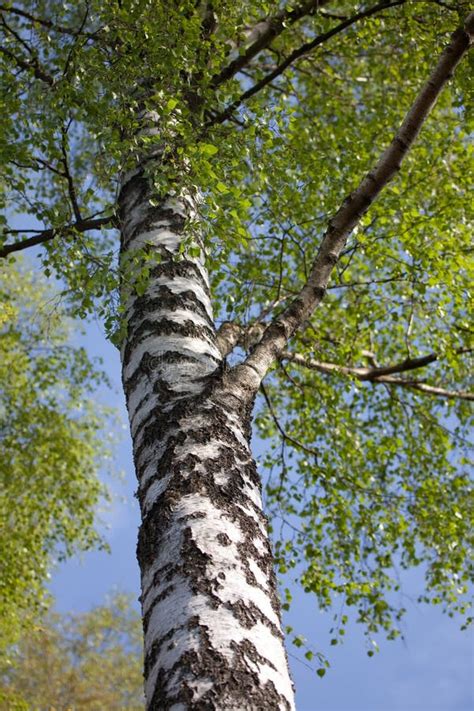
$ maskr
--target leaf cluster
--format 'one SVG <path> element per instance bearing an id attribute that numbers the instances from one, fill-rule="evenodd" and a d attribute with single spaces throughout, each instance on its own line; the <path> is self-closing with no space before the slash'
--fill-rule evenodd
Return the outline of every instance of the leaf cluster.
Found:
<path id="1" fill-rule="evenodd" d="M 118 708 L 128 711 L 140 711 L 143 707 L 141 644 L 141 627 L 139 615 L 132 607 L 129 597 L 124 594 L 116 593 L 104 604 L 84 613 L 63 615 L 50 610 L 32 621 L 31 625 L 22 635 L 12 652 L 8 663 L 2 663 L 0 670 L 0 708 L 10 711 L 45 709 L 74 709 L 78 711 L 107 711 Z"/>
<path id="2" fill-rule="evenodd" d="M 34 217 L 41 226 L 64 231 L 45 243 L 44 264 L 68 282 L 76 313 L 99 312 L 111 334 L 124 313 L 116 292 L 119 282 L 143 292 L 151 269 L 145 253 L 117 262 L 118 240 L 112 231 L 81 233 L 75 214 L 114 216 L 121 179 L 143 162 L 157 199 L 186 192 L 200 196 L 200 215 L 187 231 L 206 243 L 216 320 L 232 319 L 245 329 L 257 319 L 265 323 L 297 295 L 308 276 L 328 221 L 387 145 L 433 65 L 433 57 L 468 11 L 467 2 L 392 2 L 336 31 L 339 25 L 376 5 L 347 2 L 330 3 L 293 23 L 290 17 L 271 43 L 234 73 L 228 67 L 246 55 L 266 20 L 282 10 L 281 2 L 215 2 L 131 0 L 114 3 L 35 1 L 29 11 L 36 16 L 53 18 L 49 27 L 6 13 L 16 35 L 3 27 L 9 53 L 2 53 L 5 79 L 4 203 Z M 281 573 L 290 569 L 324 608 L 336 602 L 352 607 L 371 635 L 380 629 L 395 637 L 403 607 L 396 568 L 423 565 L 427 587 L 423 599 L 464 613 L 466 584 L 471 577 L 472 507 L 467 438 L 473 415 L 466 400 L 431 398 L 409 387 L 412 381 L 453 392 L 469 389 L 472 360 L 472 247 L 469 227 L 473 216 L 466 185 L 472 172 L 472 92 L 468 61 L 461 63 L 397 176 L 351 235 L 322 305 L 290 344 L 292 354 L 346 368 L 387 366 L 428 354 L 436 354 L 429 368 L 405 376 L 401 385 L 360 381 L 346 372 L 321 373 L 290 362 L 278 363 L 268 377 L 257 420 L 258 431 L 270 444 L 265 464 L 271 475 L 266 492 Z M 11 53 L 25 53 L 24 39 L 53 83 L 38 78 L 38 67 L 21 68 Z M 271 80 L 265 80 L 287 57 L 309 42 L 315 45 Z M 12 238 L 5 224 L 4 242 Z"/>
<path id="3" fill-rule="evenodd" d="M 44 280 L 27 269 L 9 266 L 0 273 L 2 309 L 0 328 L 0 438 L 2 453 L 0 464 L 1 578 L 1 645 L 13 640 L 16 635 L 41 608 L 45 600 L 45 587 L 53 562 L 77 551 L 105 545 L 95 529 L 97 507 L 107 493 L 97 477 L 98 468 L 108 457 L 104 440 L 105 413 L 90 398 L 103 377 L 82 348 L 69 346 L 69 327 Z"/>

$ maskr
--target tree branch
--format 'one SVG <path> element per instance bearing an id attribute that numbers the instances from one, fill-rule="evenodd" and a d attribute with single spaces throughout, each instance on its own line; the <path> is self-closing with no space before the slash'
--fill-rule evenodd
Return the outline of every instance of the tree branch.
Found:
<path id="1" fill-rule="evenodd" d="M 65 173 L 48 162 L 40 157 L 32 157 L 32 160 L 40 166 L 43 166 L 40 168 L 36 167 L 36 170 L 42 170 L 46 169 L 56 174 L 61 177 L 66 177 Z M 35 168 L 27 165 L 22 166 L 14 161 L 11 161 L 13 164 L 29 169 L 35 170 Z"/>
<path id="2" fill-rule="evenodd" d="M 424 367 L 438 360 L 440 355 L 433 353 L 426 356 L 415 358 L 408 358 L 401 362 L 390 366 L 372 368 L 367 374 L 361 377 L 362 380 L 374 380 L 380 377 L 397 373 L 400 373 Z"/>
<path id="3" fill-rule="evenodd" d="M 304 17 L 313 13 L 313 12 L 329 2 L 329 0 L 306 0 L 292 9 L 284 8 L 273 16 L 268 18 L 258 25 L 258 37 L 245 51 L 225 67 L 216 75 L 212 79 L 211 85 L 214 89 L 226 81 L 231 78 L 242 69 L 258 54 L 262 51 L 268 48 L 272 41 L 282 33 L 289 24 L 293 24 Z"/>
<path id="4" fill-rule="evenodd" d="M 66 179 L 68 187 L 68 192 L 76 223 L 81 223 L 83 222 L 77 198 L 77 194 L 69 166 L 66 137 L 69 126 L 66 129 L 62 127 L 61 134 L 61 142 L 62 162 L 64 170 L 64 175 Z"/>
<path id="5" fill-rule="evenodd" d="M 238 345 L 242 346 L 245 350 L 250 350 L 260 339 L 265 329 L 265 325 L 256 319 L 253 323 L 246 327 L 231 321 L 227 321 L 223 322 L 217 332 L 216 339 L 216 344 L 218 349 L 223 357 L 228 356 L 234 349 Z M 261 314 L 259 318 L 264 318 L 264 314 Z"/>
<path id="6" fill-rule="evenodd" d="M 420 358 L 408 359 L 400 363 L 391 366 L 376 368 L 367 368 L 344 366 L 337 364 L 308 359 L 298 354 L 287 351 L 283 351 L 280 356 L 281 360 L 287 360 L 297 365 L 326 374 L 332 374 L 336 373 L 354 377 L 361 381 L 367 381 L 375 383 L 383 383 L 417 390 L 424 393 L 451 399 L 462 399 L 474 401 L 474 392 L 462 391 L 453 391 L 429 385 L 416 380 L 407 380 L 393 377 L 392 373 L 399 373 L 424 367 L 437 360 L 439 356 L 434 353 Z"/>
<path id="7" fill-rule="evenodd" d="M 288 434 L 279 421 L 263 383 L 261 383 L 260 388 L 265 400 L 274 423 L 283 440 L 288 442 L 297 448 L 312 456 L 318 457 L 319 453 L 316 449 L 309 447 L 298 440 L 289 435 Z"/>
<path id="8" fill-rule="evenodd" d="M 216 345 L 222 356 L 225 357 L 231 353 L 240 341 L 242 333 L 242 327 L 234 322 L 226 321 L 221 324 L 221 325 L 216 334 Z"/>
<path id="9" fill-rule="evenodd" d="M 60 228 L 54 228 L 38 231 L 34 236 L 18 242 L 3 245 L 0 249 L 0 258 L 5 258 L 11 253 L 24 250 L 30 247 L 45 243 L 59 236 L 63 236 L 71 232 L 82 233 L 91 230 L 98 229 L 103 226 L 108 226 L 113 227 L 115 223 L 115 219 L 113 215 L 110 217 L 106 217 L 94 219 L 85 219 Z"/>
<path id="10" fill-rule="evenodd" d="M 442 53 L 436 66 L 413 103 L 393 140 L 382 154 L 374 169 L 365 176 L 355 191 L 346 198 L 339 209 L 330 221 L 311 269 L 309 278 L 297 297 L 267 328 L 262 338 L 244 362 L 235 368 L 234 377 L 249 389 L 256 390 L 272 362 L 280 356 L 288 341 L 314 311 L 325 295 L 330 277 L 350 234 L 374 200 L 399 169 L 444 86 L 452 75 L 455 68 L 469 48 L 474 34 L 474 12 L 467 17 L 465 25 L 454 32 L 449 44 Z"/>
<path id="11" fill-rule="evenodd" d="M 7 6 L 0 3 L 0 12 L 4 13 L 9 12 L 29 21 L 34 25 L 39 25 L 62 34 L 66 34 L 72 36 L 76 36 L 80 34 L 83 34 L 88 37 L 94 37 L 96 33 L 83 33 L 83 27 L 78 30 L 59 25 L 51 21 L 34 15 L 20 8 L 13 6 Z"/>
<path id="12" fill-rule="evenodd" d="M 471 401 L 474 401 L 474 392 L 462 391 L 451 391 L 438 387 L 425 384 L 424 383 L 404 381 L 401 379 L 396 379 L 394 378 L 390 381 L 387 376 L 386 382 L 390 382 L 393 384 L 415 389 L 421 392 L 449 399 L 463 399 Z"/>
<path id="13" fill-rule="evenodd" d="M 0 15 L 0 20 L 1 24 L 7 33 L 13 37 L 27 52 L 30 57 L 30 60 L 20 56 L 5 46 L 1 46 L 0 50 L 4 55 L 9 57 L 22 69 L 28 71 L 32 70 L 35 77 L 36 78 L 51 86 L 55 83 L 54 79 L 42 66 L 35 52 L 23 38 L 11 27 L 7 23 L 3 15 Z"/>
<path id="14" fill-rule="evenodd" d="M 293 52 L 272 71 L 243 93 L 236 100 L 220 113 L 216 114 L 209 119 L 207 126 L 218 124 L 228 120 L 239 106 L 257 93 L 279 76 L 292 64 L 298 59 L 357 22 L 389 8 L 404 4 L 407 0 L 394 0 L 392 3 L 385 0 L 367 10 L 360 12 L 345 20 L 330 30 L 318 36 L 311 41 L 304 44 Z"/>
<path id="15" fill-rule="evenodd" d="M 16 63 L 19 68 L 27 71 L 31 71 L 36 78 L 52 87 L 55 82 L 54 78 L 43 69 L 35 58 L 28 60 L 19 56 L 4 46 L 0 46 L 0 52 L 9 57 Z"/>

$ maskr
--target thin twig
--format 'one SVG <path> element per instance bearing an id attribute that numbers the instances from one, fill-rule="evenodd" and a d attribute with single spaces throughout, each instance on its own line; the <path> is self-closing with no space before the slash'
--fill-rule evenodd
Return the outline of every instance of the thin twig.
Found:
<path id="1" fill-rule="evenodd" d="M 24 250 L 30 247 L 45 243 L 57 237 L 72 233 L 82 233 L 91 230 L 99 229 L 104 226 L 114 227 L 116 220 L 114 216 L 95 219 L 87 219 L 58 228 L 52 228 L 44 230 L 38 230 L 35 235 L 25 240 L 5 245 L 0 248 L 0 258 L 5 258 L 10 254 L 15 252 Z"/>
<path id="2" fill-rule="evenodd" d="M 223 111 L 210 117 L 207 126 L 215 125 L 223 122 L 229 119 L 237 108 L 243 103 L 259 92 L 281 74 L 298 59 L 307 54 L 317 47 L 330 39 L 334 36 L 342 32 L 352 25 L 361 20 L 368 18 L 377 13 L 390 8 L 404 4 L 407 0 L 396 0 L 393 2 L 382 2 L 367 10 L 358 13 L 349 18 L 330 30 L 318 36 L 311 41 L 304 44 L 294 51 L 270 73 L 263 77 L 251 87 L 243 93 Z"/>
<path id="3" fill-rule="evenodd" d="M 267 392 L 263 383 L 261 383 L 260 388 L 265 400 L 273 420 L 282 438 L 309 455 L 317 458 L 319 454 L 318 450 L 307 446 L 287 433 L 280 423 L 277 417 Z"/>
<path id="4" fill-rule="evenodd" d="M 304 17 L 312 13 L 330 0 L 306 0 L 295 7 L 291 9 L 284 8 L 274 16 L 268 18 L 259 24 L 258 31 L 258 37 L 245 51 L 220 71 L 212 80 L 212 86 L 215 88 L 232 77 L 250 63 L 253 58 L 262 51 L 270 47 L 270 43 L 284 31 L 288 25 L 292 25 Z"/>

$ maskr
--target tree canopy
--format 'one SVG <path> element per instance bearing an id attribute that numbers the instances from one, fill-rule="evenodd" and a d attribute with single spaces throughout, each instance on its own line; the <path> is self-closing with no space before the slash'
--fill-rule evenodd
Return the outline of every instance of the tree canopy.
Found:
<path id="1" fill-rule="evenodd" d="M 23 632 L 10 663 L 0 666 L 0 707 L 6 711 L 33 711 L 45 709 L 59 711 L 111 711 L 116 708 L 125 711 L 140 711 L 143 707 L 141 649 L 141 628 L 139 615 L 132 607 L 127 595 L 116 593 L 107 602 L 85 613 L 62 615 L 51 610 L 34 620 L 30 629 Z"/>
<path id="2" fill-rule="evenodd" d="M 0 522 L 0 556 L 2 563 L 0 590 L 0 642 L 2 647 L 15 641 L 20 631 L 30 625 L 32 616 L 38 615 L 45 603 L 45 585 L 55 561 L 78 551 L 105 545 L 95 528 L 97 508 L 107 491 L 98 478 L 98 467 L 106 458 L 106 443 L 104 439 L 105 413 L 90 397 L 104 377 L 89 359 L 84 349 L 70 344 L 70 325 L 60 306 L 53 299 L 54 292 L 48 287 L 44 278 L 23 265 L 3 265 L 0 271 L 0 296 L 2 303 L 0 318 L 0 438 L 2 453 L 0 460 Z"/>
<path id="3" fill-rule="evenodd" d="M 120 182 L 140 153 L 149 155 L 149 173 L 158 195 L 200 194 L 199 221 L 205 236 L 217 320 L 230 321 L 239 332 L 231 363 L 253 348 L 255 334 L 283 311 L 305 284 L 328 223 L 390 141 L 453 30 L 463 22 L 469 3 L 401 0 L 381 3 L 327 2 L 260 2 L 123 0 L 119 2 L 36 0 L 1 5 L 5 132 L 2 140 L 4 228 L 0 253 L 5 256 L 38 244 L 45 269 L 57 271 L 67 284 L 76 315 L 99 314 L 117 345 L 124 334 L 124 306 L 116 295 L 119 282 L 136 292 L 144 290 L 158 256 L 144 248 L 118 263 L 116 198 Z M 398 567 L 424 566 L 426 587 L 419 597 L 453 612 L 466 612 L 465 591 L 472 574 L 472 490 L 469 482 L 470 372 L 472 365 L 472 247 L 469 226 L 472 215 L 465 175 L 472 175 L 472 99 L 468 61 L 463 61 L 442 95 L 398 174 L 355 227 L 339 259 L 325 298 L 280 356 L 262 386 L 256 423 L 259 434 L 270 442 L 263 466 L 268 470 L 266 500 L 271 517 L 279 572 L 292 572 L 324 609 L 335 603 L 353 608 L 370 635 L 382 628 L 395 637 L 403 607 L 398 598 Z M 37 221 L 30 232 L 13 230 L 7 220 L 12 209 Z M 188 221 L 190 251 L 194 225 Z"/>

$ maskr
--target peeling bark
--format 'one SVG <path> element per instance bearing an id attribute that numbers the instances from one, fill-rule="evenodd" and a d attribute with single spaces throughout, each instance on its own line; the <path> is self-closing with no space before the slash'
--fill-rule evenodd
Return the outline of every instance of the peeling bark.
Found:
<path id="1" fill-rule="evenodd" d="M 148 286 L 144 294 L 130 293 L 126 298 L 128 333 L 122 350 L 123 380 L 130 420 L 142 520 L 137 549 L 142 585 L 141 598 L 145 640 L 145 692 L 148 710 L 226 709 L 294 709 L 293 694 L 281 629 L 278 596 L 265 518 L 262 511 L 260 479 L 249 446 L 253 392 L 233 386 L 217 343 L 203 254 L 194 259 L 186 253 L 177 260 L 186 221 L 196 209 L 191 198 L 167 199 L 155 207 L 150 204 L 145 176 L 136 173 L 123 185 L 119 199 L 123 256 L 140 247 L 160 256 L 152 270 Z"/>

